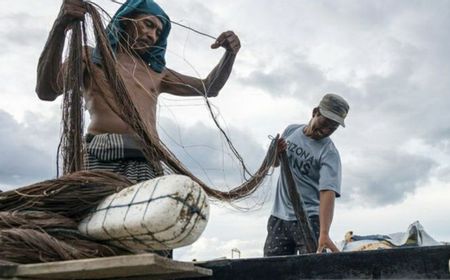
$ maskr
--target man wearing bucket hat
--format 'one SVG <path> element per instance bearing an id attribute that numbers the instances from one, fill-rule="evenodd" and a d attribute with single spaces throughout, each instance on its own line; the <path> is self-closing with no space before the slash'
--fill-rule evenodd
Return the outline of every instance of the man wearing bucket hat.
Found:
<path id="1" fill-rule="evenodd" d="M 287 126 L 278 143 L 281 152 L 286 151 L 291 171 L 298 191 L 304 203 L 305 211 L 308 216 L 318 243 L 318 253 L 327 248 L 334 252 L 339 251 L 328 235 L 333 217 L 335 197 L 340 197 L 341 177 L 341 163 L 339 154 L 330 137 L 340 125 L 345 127 L 345 119 L 349 110 L 349 105 L 341 96 L 329 93 L 324 96 L 317 107 L 312 110 L 312 117 L 307 124 L 295 124 Z M 271 215 L 269 218 L 267 227 L 268 233 L 264 248 L 264 256 L 290 255 L 307 253 L 305 243 L 298 229 L 297 220 L 290 198 L 286 178 L 281 169 L 277 185 L 275 199 Z"/>

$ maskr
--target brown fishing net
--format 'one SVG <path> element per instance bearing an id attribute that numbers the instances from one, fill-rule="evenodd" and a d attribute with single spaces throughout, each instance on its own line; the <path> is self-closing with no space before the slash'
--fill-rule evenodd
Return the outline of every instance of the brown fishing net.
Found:
<path id="1" fill-rule="evenodd" d="M 87 28 L 87 20 L 75 24 L 71 27 L 68 63 L 64 76 L 64 90 L 62 136 L 59 149 L 63 163 L 64 176 L 0 194 L 0 262 L 32 263 L 97 257 L 128 253 L 113 246 L 90 240 L 78 233 L 76 225 L 82 219 L 107 196 L 131 185 L 129 180 L 116 174 L 105 172 L 83 171 L 83 158 L 84 150 L 82 137 L 83 129 L 83 108 L 82 104 L 83 76 L 83 53 L 89 53 L 86 48 Z M 189 171 L 161 141 L 156 133 L 149 130 L 140 115 L 117 69 L 116 61 L 106 36 L 100 13 L 92 4 L 86 2 L 87 12 L 91 19 L 97 47 L 102 58 L 102 68 L 109 86 L 115 94 L 111 104 L 106 96 L 102 96 L 105 101 L 120 118 L 131 127 L 141 142 L 146 159 L 154 166 L 164 166 L 165 173 L 186 175 L 198 183 L 210 197 L 222 201 L 230 202 L 244 198 L 256 191 L 273 165 L 277 154 L 276 139 L 272 141 L 266 156 L 256 173 L 239 186 L 227 191 L 211 188 Z M 86 55 L 85 70 L 92 73 L 94 65 Z M 184 83 L 183 79 L 179 76 L 179 83 Z M 207 96 L 206 92 L 200 95 Z M 163 175 L 162 169 L 158 172 Z"/>
<path id="2" fill-rule="evenodd" d="M 77 228 L 77 223 L 73 220 L 64 216 L 50 212 L 40 211 L 2 211 L 0 214 L 0 229 L 9 229 L 13 228 L 30 229 L 42 229 L 44 230 L 54 228 L 65 229 L 72 230 Z"/>
<path id="3" fill-rule="evenodd" d="M 124 177 L 112 173 L 92 171 L 90 172 L 82 171 L 69 174 L 56 179 L 38 183 L 15 190 L 1 193 L 0 198 L 0 260 L 21 263 L 28 263 L 78 259 L 119 255 L 130 253 L 123 249 L 119 249 L 112 245 L 91 240 L 79 233 L 77 229 L 78 221 L 87 215 L 103 199 L 107 196 L 131 185 L 130 181 Z"/>
<path id="4" fill-rule="evenodd" d="M 83 170 L 84 158 L 84 151 L 82 135 L 83 131 L 83 118 L 82 81 L 83 77 L 82 72 L 82 40 L 81 23 L 78 22 L 73 25 L 71 37 L 68 67 L 64 76 L 64 97 L 62 115 L 62 136 L 58 150 L 62 149 L 63 170 L 63 174 L 68 174 L 72 172 Z"/>
<path id="5" fill-rule="evenodd" d="M 100 14 L 92 4 L 86 2 L 87 12 L 92 19 L 93 26 L 97 47 L 102 58 L 102 68 L 109 86 L 114 94 L 114 104 L 108 104 L 116 113 L 120 118 L 132 128 L 142 145 L 143 152 L 147 160 L 155 166 L 160 166 L 159 162 L 163 163 L 166 173 L 187 175 L 200 184 L 207 194 L 212 198 L 224 201 L 232 201 L 241 199 L 246 197 L 253 193 L 261 183 L 274 163 L 276 156 L 276 147 L 274 140 L 260 167 L 253 176 L 240 185 L 228 191 L 223 191 L 216 189 L 210 187 L 189 171 L 161 141 L 156 133 L 149 130 L 137 109 L 127 89 L 121 76 L 118 72 L 115 58 L 106 35 Z M 70 141 L 79 141 L 81 136 L 82 130 L 77 130 L 75 137 L 65 137 L 66 141 L 62 151 L 65 166 L 64 167 L 65 172 L 69 171 L 76 171 L 71 167 L 82 167 L 82 158 L 79 154 L 81 148 L 75 149 L 78 145 Z M 72 38 L 70 47 L 70 53 L 81 53 L 81 42 L 81 38 L 87 38 L 86 28 L 82 24 L 73 26 L 72 31 L 76 40 Z M 74 94 L 82 87 L 80 78 L 66 87 L 65 94 Z M 79 69 L 80 58 L 74 55 L 69 57 L 69 68 Z M 65 122 L 82 121 L 82 118 L 75 114 L 82 114 L 82 110 L 74 110 L 70 118 L 65 120 Z M 86 66 L 88 72 L 93 73 L 94 66 L 88 56 Z M 65 111 L 70 111 L 67 108 L 77 107 L 65 100 L 64 105 Z M 71 102 L 81 102 L 79 98 L 75 96 L 71 99 Z M 80 125 L 70 125 L 66 124 L 63 126 L 74 127 L 83 127 Z M 182 77 L 179 77 L 179 83 L 183 83 Z M 103 95 L 103 99 L 107 102 L 108 98 Z M 80 48 L 80 51 L 75 51 L 76 48 Z M 98 83 L 94 79 L 93 83 Z M 103 94 L 100 90 L 98 94 Z M 82 36 L 78 35 L 81 31 Z M 86 24 L 86 20 L 82 23 Z"/>
<path id="6" fill-rule="evenodd" d="M 63 176 L 57 179 L 49 180 L 38 183 L 11 191 L 0 193 L 0 211 L 15 211 L 19 210 L 52 212 L 78 221 L 88 214 L 90 210 L 96 207 L 103 198 L 133 184 L 124 177 L 110 172 L 94 171 L 80 171 Z"/>
<path id="7" fill-rule="evenodd" d="M 0 244 L 2 249 L 0 251 L 0 259 L 22 264 L 31 263 L 57 261 L 80 259 L 88 258 L 112 256 L 126 253 L 110 245 L 106 245 L 92 241 L 81 235 L 74 230 L 72 234 L 66 232 L 63 234 L 57 230 L 51 231 L 46 231 L 34 229 L 22 228 L 12 228 L 10 229 L 0 229 Z"/>

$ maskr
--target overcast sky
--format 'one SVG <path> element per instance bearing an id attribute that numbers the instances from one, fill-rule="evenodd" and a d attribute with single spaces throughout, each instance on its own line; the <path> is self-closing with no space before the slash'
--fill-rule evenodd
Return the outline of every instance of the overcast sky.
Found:
<path id="1" fill-rule="evenodd" d="M 429 234 L 438 241 L 450 241 L 450 163 L 450 97 L 450 70 L 450 34 L 447 29 L 450 25 L 450 1 L 379 0 L 357 1 L 244 0 L 238 1 L 210 0 L 169 1 L 159 0 L 172 20 L 217 37 L 222 31 L 233 30 L 240 37 L 242 46 L 229 81 L 218 97 L 210 99 L 222 125 L 250 168 L 254 171 L 262 161 L 270 141 L 268 136 L 281 133 L 288 124 L 308 122 L 314 107 L 325 93 L 334 92 L 346 98 L 351 107 L 347 120 L 347 127 L 339 129 L 332 137 L 340 152 L 343 165 L 342 197 L 338 199 L 331 234 L 333 240 L 340 241 L 350 229 L 356 234 L 386 234 L 406 230 L 410 223 L 419 220 Z M 0 104 L 0 188 L 4 190 L 55 177 L 56 171 L 55 154 L 59 136 L 61 97 L 54 102 L 40 101 L 34 93 L 37 61 L 61 2 L 55 0 L 21 1 L 8 2 L 0 12 L 0 90 L 2 97 Z M 160 98 L 158 129 L 162 138 L 187 166 L 211 185 L 226 188 L 240 184 L 240 170 L 212 121 L 203 100 L 198 98 L 177 98 L 164 94 Z M 277 175 L 276 170 L 256 196 L 237 205 L 249 211 L 238 210 L 229 205 L 214 204 L 206 231 L 194 245 L 175 251 L 175 258 L 185 260 L 230 257 L 232 248 L 239 248 L 243 257 L 261 256 L 266 233 L 266 222 L 270 212 Z M 224 50 L 210 50 L 212 40 L 177 26 L 173 26 L 168 45 L 167 62 L 169 67 L 190 75 L 205 77 L 222 56 Z M 110 13 L 114 13 L 118 5 L 106 0 L 95 0 Z"/>

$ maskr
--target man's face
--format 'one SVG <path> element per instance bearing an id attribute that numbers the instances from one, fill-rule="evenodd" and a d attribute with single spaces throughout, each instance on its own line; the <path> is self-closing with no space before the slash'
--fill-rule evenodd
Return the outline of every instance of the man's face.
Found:
<path id="1" fill-rule="evenodd" d="M 330 119 L 327 118 L 320 114 L 320 112 L 318 108 L 313 109 L 313 116 L 306 130 L 305 131 L 305 135 L 315 140 L 319 140 L 329 136 L 334 133 L 339 126 L 339 123 Z"/>
<path id="2" fill-rule="evenodd" d="M 128 40 L 129 47 L 138 53 L 141 54 L 145 53 L 150 47 L 154 46 L 160 37 L 162 32 L 163 25 L 159 18 L 153 15 L 143 14 L 139 14 L 132 18 L 126 19 L 125 32 L 129 35 Z"/>

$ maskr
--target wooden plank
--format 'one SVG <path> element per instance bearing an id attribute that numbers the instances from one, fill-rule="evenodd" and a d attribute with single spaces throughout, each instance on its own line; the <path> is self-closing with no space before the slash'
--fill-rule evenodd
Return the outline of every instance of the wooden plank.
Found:
<path id="1" fill-rule="evenodd" d="M 119 256 L 113 257 L 66 261 L 35 264 L 18 265 L 14 275 L 8 275 L 11 277 L 23 278 L 53 279 L 134 279 L 138 279 L 143 276 L 147 279 L 173 279 L 191 277 L 203 277 L 212 275 L 212 270 L 194 266 L 194 263 L 176 261 L 153 254 L 143 254 L 139 255 Z"/>

